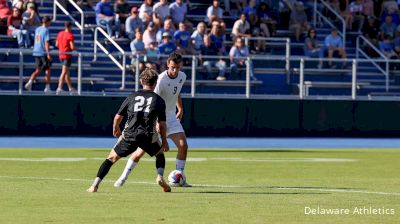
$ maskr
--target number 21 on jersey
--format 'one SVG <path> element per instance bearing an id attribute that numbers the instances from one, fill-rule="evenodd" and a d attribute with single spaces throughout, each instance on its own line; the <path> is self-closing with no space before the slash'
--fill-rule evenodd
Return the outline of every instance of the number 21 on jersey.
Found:
<path id="1" fill-rule="evenodd" d="M 136 96 L 135 99 L 136 103 L 135 101 L 134 108 L 134 112 L 143 111 L 144 108 L 144 112 L 147 113 L 149 112 L 151 103 L 152 103 L 152 97 L 146 98 L 142 96 Z M 144 107 L 145 102 L 146 100 L 146 104 Z"/>

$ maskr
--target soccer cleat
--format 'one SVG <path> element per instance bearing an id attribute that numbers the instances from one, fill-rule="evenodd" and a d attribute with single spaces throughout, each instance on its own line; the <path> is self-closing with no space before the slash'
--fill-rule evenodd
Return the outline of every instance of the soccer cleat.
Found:
<path id="1" fill-rule="evenodd" d="M 48 94 L 51 93 L 51 89 L 48 87 L 47 86 L 44 90 L 44 93 Z"/>
<path id="2" fill-rule="evenodd" d="M 33 82 L 29 81 L 25 84 L 24 88 L 29 91 L 33 90 L 32 89 L 32 83 Z"/>
<path id="3" fill-rule="evenodd" d="M 59 88 L 57 88 L 56 93 L 56 95 L 60 95 L 63 91 L 63 89 Z"/>
<path id="4" fill-rule="evenodd" d="M 126 180 L 124 179 L 119 179 L 114 183 L 114 187 L 122 187 L 124 184 Z"/>
<path id="5" fill-rule="evenodd" d="M 87 192 L 92 193 L 98 192 L 97 191 L 98 187 L 92 186 L 90 186 L 87 190 Z"/>
<path id="6" fill-rule="evenodd" d="M 162 176 L 157 176 L 156 181 L 162 188 L 164 192 L 171 192 L 171 188 L 164 180 Z"/>

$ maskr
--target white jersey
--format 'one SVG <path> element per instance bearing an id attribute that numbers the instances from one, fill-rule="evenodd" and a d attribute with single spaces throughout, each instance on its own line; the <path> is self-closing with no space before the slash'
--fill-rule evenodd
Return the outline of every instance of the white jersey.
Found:
<path id="1" fill-rule="evenodd" d="M 176 104 L 180 93 L 184 83 L 185 83 L 186 79 L 186 74 L 183 72 L 179 71 L 177 76 L 176 78 L 172 78 L 167 75 L 167 71 L 165 71 L 160 74 L 159 75 L 157 82 L 157 84 L 154 91 L 156 93 L 163 98 L 166 104 L 166 116 L 167 122 L 172 119 L 175 118 L 176 120 Z"/>

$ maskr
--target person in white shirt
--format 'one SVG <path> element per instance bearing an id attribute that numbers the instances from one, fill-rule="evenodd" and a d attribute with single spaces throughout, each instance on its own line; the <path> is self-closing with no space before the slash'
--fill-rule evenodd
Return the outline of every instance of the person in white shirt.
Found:
<path id="1" fill-rule="evenodd" d="M 167 60 L 168 69 L 160 74 L 154 91 L 164 99 L 166 106 L 166 118 L 167 128 L 166 135 L 174 142 L 178 149 L 176 160 L 176 170 L 183 172 L 186 162 L 188 146 L 184 130 L 180 122 L 183 117 L 183 107 L 180 93 L 187 76 L 185 73 L 180 71 L 183 59 L 181 55 L 175 52 L 170 54 Z M 130 157 L 122 174 L 119 179 L 115 182 L 114 187 L 122 187 L 129 175 L 144 154 L 145 153 L 143 149 L 137 149 Z M 181 187 L 190 187 L 192 186 L 186 183 Z M 172 185 L 170 182 L 170 185 L 177 187 L 181 185 Z"/>
<path id="2" fill-rule="evenodd" d="M 151 21 L 152 21 L 153 8 L 152 3 L 153 5 L 153 0 L 144 0 L 144 3 L 140 6 L 139 11 L 139 18 L 144 22 L 142 23 L 147 24 Z"/>
<path id="3" fill-rule="evenodd" d="M 219 7 L 219 0 L 213 0 L 212 6 L 208 7 L 207 12 L 205 19 L 205 22 L 209 25 L 211 25 L 212 21 L 216 20 L 218 21 L 222 20 L 223 14 L 223 9 Z"/>
<path id="4" fill-rule="evenodd" d="M 232 29 L 232 33 L 231 35 L 233 40 L 234 40 L 239 37 L 239 38 L 246 37 L 251 37 L 250 33 L 249 35 L 248 33 L 250 29 L 250 24 L 247 22 L 246 17 L 246 16 L 243 12 L 240 16 L 240 20 L 239 18 L 234 24 Z"/>
<path id="5" fill-rule="evenodd" d="M 162 27 L 163 24 L 166 19 L 166 18 L 170 16 L 170 12 L 168 2 L 167 0 L 161 0 L 153 6 L 153 21 L 157 26 L 158 27 Z"/>

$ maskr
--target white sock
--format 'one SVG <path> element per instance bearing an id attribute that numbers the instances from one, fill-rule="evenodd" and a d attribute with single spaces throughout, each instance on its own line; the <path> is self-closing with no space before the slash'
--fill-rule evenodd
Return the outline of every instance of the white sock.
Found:
<path id="1" fill-rule="evenodd" d="M 50 84 L 46 84 L 45 88 L 50 89 Z"/>
<path id="2" fill-rule="evenodd" d="M 102 180 L 103 179 L 101 179 L 98 177 L 96 177 L 92 185 L 92 186 L 97 187 L 99 186 Z"/>
<path id="3" fill-rule="evenodd" d="M 182 160 L 176 159 L 176 169 L 182 171 L 184 170 L 185 166 L 186 160 Z"/>
<path id="4" fill-rule="evenodd" d="M 164 168 L 157 168 L 157 174 L 161 176 L 164 176 Z"/>
<path id="5" fill-rule="evenodd" d="M 29 79 L 28 83 L 31 84 L 33 82 L 32 79 Z"/>
<path id="6" fill-rule="evenodd" d="M 119 179 L 122 179 L 127 180 L 129 175 L 135 167 L 138 164 L 130 158 L 129 158 L 123 172 L 120 177 Z"/>

